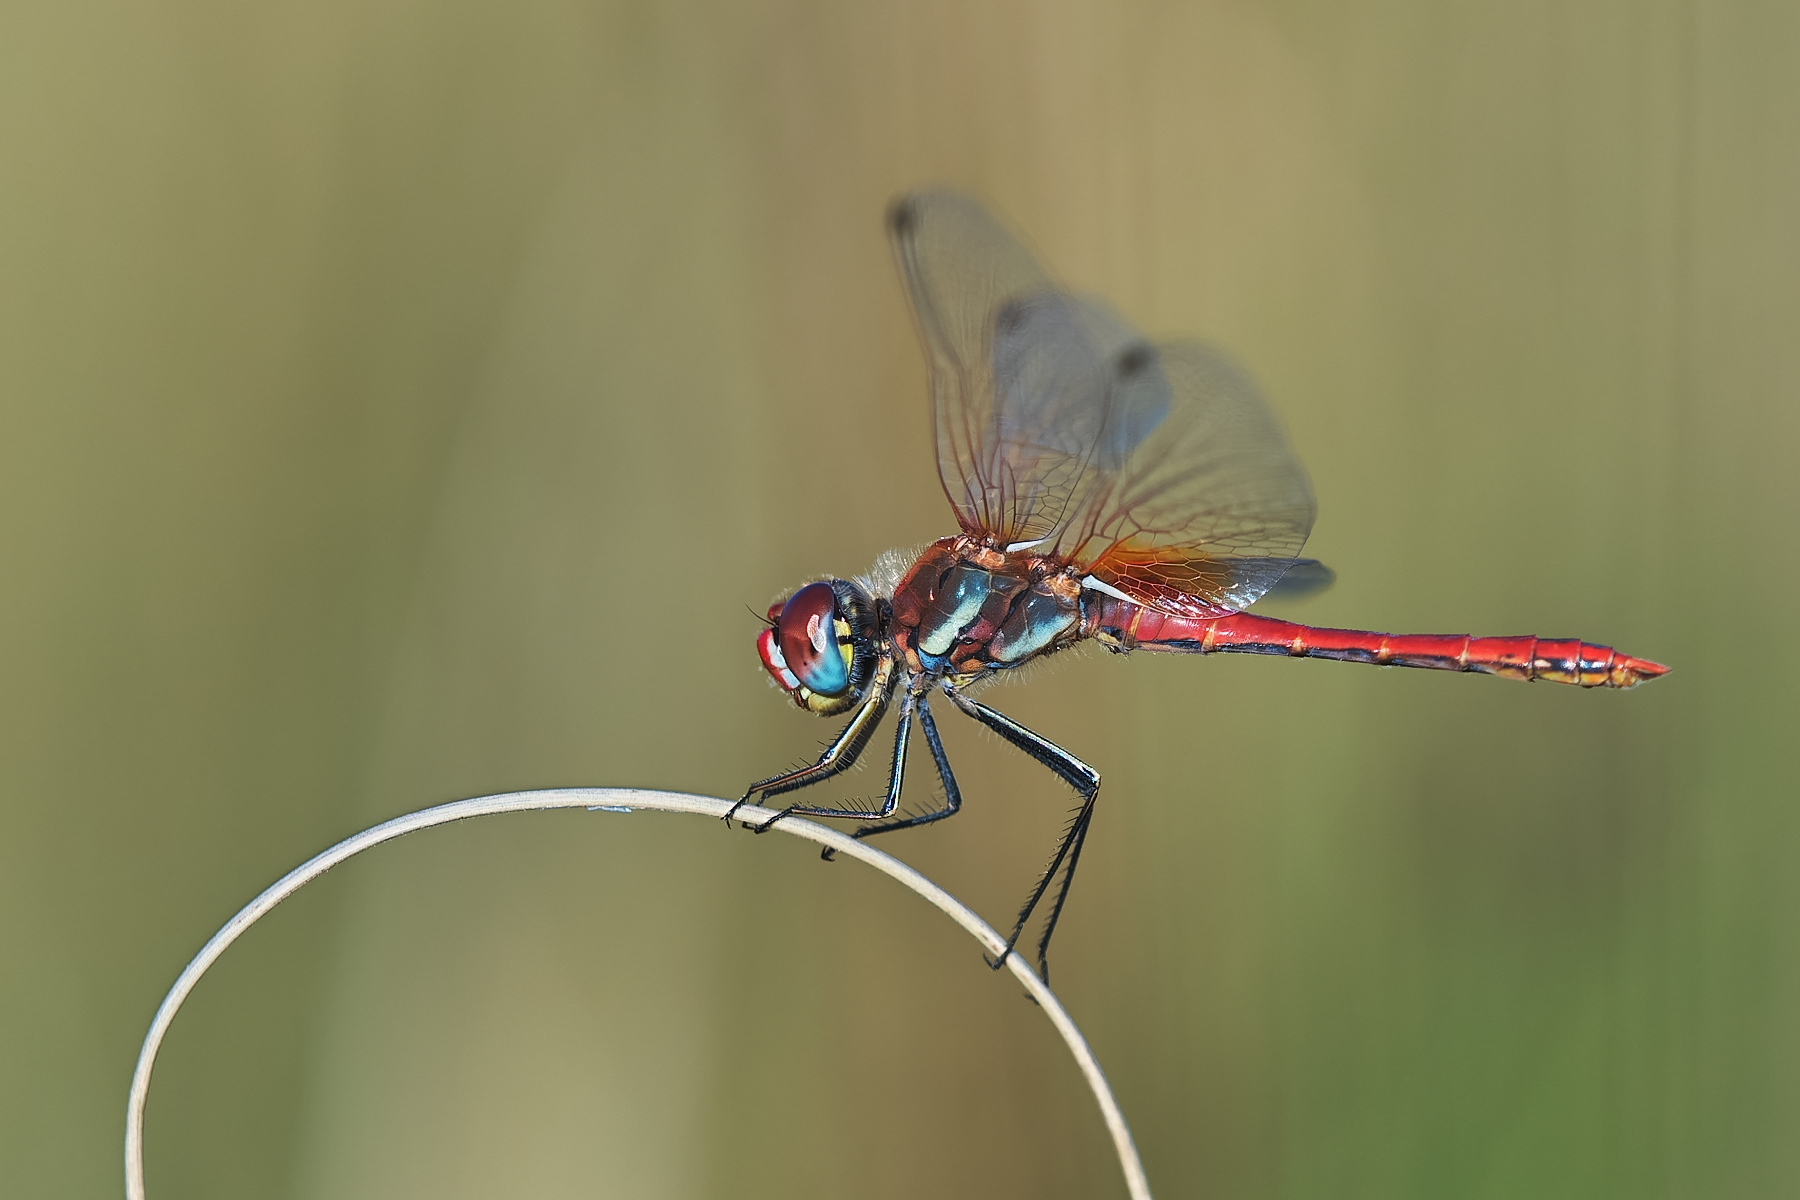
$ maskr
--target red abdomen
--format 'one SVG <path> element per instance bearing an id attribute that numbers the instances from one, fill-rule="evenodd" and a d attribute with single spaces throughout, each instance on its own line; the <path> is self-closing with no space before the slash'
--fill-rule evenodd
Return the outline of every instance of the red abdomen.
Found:
<path id="1" fill-rule="evenodd" d="M 1314 627 L 1243 613 L 1208 619 L 1167 616 L 1112 597 L 1099 597 L 1085 632 L 1120 651 L 1139 649 L 1194 653 L 1231 652 L 1273 654 L 1432 669 L 1485 673 L 1529 681 L 1540 680 L 1589 687 L 1629 688 L 1669 670 L 1661 664 L 1625 655 L 1610 647 L 1571 639 L 1422 634 L 1408 635 Z"/>

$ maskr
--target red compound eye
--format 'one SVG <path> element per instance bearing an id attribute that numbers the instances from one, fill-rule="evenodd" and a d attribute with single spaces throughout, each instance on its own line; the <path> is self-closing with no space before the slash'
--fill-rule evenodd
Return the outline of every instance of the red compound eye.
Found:
<path id="1" fill-rule="evenodd" d="M 849 665 L 843 650 L 838 644 L 836 626 L 837 596 L 829 583 L 819 582 L 804 587 L 786 602 L 776 619 L 776 639 L 781 656 L 789 670 L 806 688 L 825 696 L 841 695 L 850 685 Z"/>

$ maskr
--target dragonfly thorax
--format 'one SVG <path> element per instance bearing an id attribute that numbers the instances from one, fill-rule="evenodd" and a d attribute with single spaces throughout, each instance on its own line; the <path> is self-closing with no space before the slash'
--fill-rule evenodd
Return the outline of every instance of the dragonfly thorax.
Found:
<path id="1" fill-rule="evenodd" d="M 1079 578 L 1056 560 L 1017 552 L 1010 554 L 964 536 L 943 539 L 927 549 L 897 585 L 892 602 L 894 638 L 909 671 L 965 681 L 989 671 L 1010 668 L 1067 645 L 1080 636 L 1082 625 L 1082 596 Z"/>

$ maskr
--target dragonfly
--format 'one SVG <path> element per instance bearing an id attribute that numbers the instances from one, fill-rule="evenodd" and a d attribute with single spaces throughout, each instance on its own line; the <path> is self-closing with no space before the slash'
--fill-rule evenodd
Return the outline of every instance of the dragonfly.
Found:
<path id="1" fill-rule="evenodd" d="M 757 642 L 762 665 L 797 706 L 820 717 L 851 715 L 815 762 L 757 781 L 732 810 L 823 784 L 858 762 L 890 708 L 898 708 L 887 791 L 880 800 L 825 805 L 794 802 L 752 828 L 763 832 L 790 814 L 861 821 L 857 839 L 927 825 L 956 815 L 963 800 L 929 705 L 937 696 L 1040 764 L 1077 794 L 1079 802 L 992 966 L 1002 966 L 1054 885 L 1036 948 L 1038 971 L 1048 978 L 1048 952 L 1088 836 L 1102 777 L 1091 765 L 973 695 L 1002 674 L 1090 641 L 1115 652 L 1252 653 L 1489 674 L 1513 679 L 1621 689 L 1667 673 L 1663 665 L 1578 639 L 1387 633 L 1310 626 L 1244 611 L 1264 597 L 1318 591 L 1334 577 L 1322 564 L 1299 556 L 1315 521 L 1315 495 L 1279 421 L 1247 375 L 1218 351 L 1196 341 L 1150 341 L 1102 299 L 1065 290 L 978 201 L 948 190 L 900 197 L 888 211 L 887 229 L 927 358 L 938 472 L 960 530 L 915 553 L 889 552 L 865 576 L 812 581 L 772 603 Z M 898 816 L 914 727 L 926 742 L 941 788 L 941 804 Z"/>

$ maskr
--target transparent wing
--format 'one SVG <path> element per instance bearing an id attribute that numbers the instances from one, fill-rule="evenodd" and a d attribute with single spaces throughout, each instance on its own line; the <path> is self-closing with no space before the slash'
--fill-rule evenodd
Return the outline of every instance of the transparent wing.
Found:
<path id="1" fill-rule="evenodd" d="M 1180 615 L 1213 615 L 1246 607 L 1281 581 L 1307 538 L 1315 515 L 1310 486 L 1278 423 L 1246 376 L 1216 353 L 1195 343 L 1150 344 L 1101 300 L 1069 294 L 1056 285 L 1011 233 L 972 199 L 944 191 L 905 196 L 889 211 L 890 234 L 930 361 L 939 475 L 964 531 L 1005 544 L 1034 544 L 1083 568 L 1102 583 L 1144 605 Z"/>
<path id="2" fill-rule="evenodd" d="M 1292 567 L 1312 528 L 1316 507 L 1308 481 L 1278 422 L 1246 375 L 1214 351 L 1194 342 L 1154 346 L 1138 369 L 1139 381 L 1114 404 L 1120 413 L 1140 413 L 1113 421 L 1132 447 L 1122 466 L 1085 494 L 1081 511 L 1056 541 L 1056 552 L 1081 566 L 1102 583 L 1151 608 L 1179 615 L 1208 616 L 1245 608 L 1274 587 Z M 1141 397 L 1160 392 L 1166 396 L 1166 413 L 1149 428 L 1141 416 L 1154 407 Z"/>
<path id="3" fill-rule="evenodd" d="M 1117 355 L 1141 338 L 1102 302 L 1063 293 L 1009 231 L 974 201 L 953 192 L 924 192 L 903 197 L 889 212 L 889 229 L 930 363 L 938 462 L 943 485 L 964 531 L 1008 544 L 1042 538 L 1065 524 L 1094 483 L 1093 469 L 1108 462 L 1103 434 L 1114 425 Z"/>

